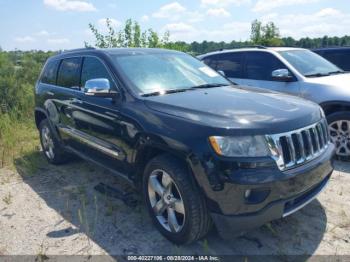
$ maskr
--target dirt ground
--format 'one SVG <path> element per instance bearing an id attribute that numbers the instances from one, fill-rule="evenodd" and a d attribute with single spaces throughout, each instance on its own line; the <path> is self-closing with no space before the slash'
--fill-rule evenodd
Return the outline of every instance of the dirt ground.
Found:
<path id="1" fill-rule="evenodd" d="M 206 239 L 187 246 L 175 246 L 160 235 L 152 224 L 142 203 L 133 208 L 126 206 L 121 200 L 98 193 L 94 187 L 101 182 L 108 185 L 121 184 L 115 177 L 106 171 L 83 161 L 76 161 L 63 166 L 52 166 L 41 160 L 40 168 L 30 171 L 17 166 L 15 171 L 0 168 L 0 255 L 94 255 L 98 254 L 117 255 L 144 254 L 152 255 L 159 254 L 200 254 L 223 255 L 227 254 L 254 255 L 350 255 L 350 163 L 336 162 L 336 169 L 326 190 L 308 206 L 288 217 L 271 223 L 253 231 L 242 237 L 223 241 L 214 230 Z"/>

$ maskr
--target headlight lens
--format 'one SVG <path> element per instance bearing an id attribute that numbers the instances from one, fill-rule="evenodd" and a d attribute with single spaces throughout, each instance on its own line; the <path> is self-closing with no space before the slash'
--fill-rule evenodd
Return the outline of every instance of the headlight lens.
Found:
<path id="1" fill-rule="evenodd" d="M 222 156 L 233 157 L 262 157 L 270 155 L 266 140 L 264 136 L 244 136 L 232 137 L 210 136 L 209 139 L 211 145 L 216 153 Z"/>

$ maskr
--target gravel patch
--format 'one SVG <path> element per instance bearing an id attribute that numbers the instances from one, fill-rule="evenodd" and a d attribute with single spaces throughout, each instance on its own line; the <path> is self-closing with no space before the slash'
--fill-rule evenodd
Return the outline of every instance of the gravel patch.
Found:
<path id="1" fill-rule="evenodd" d="M 94 187 L 100 183 L 127 189 L 127 185 L 105 170 L 82 161 L 76 161 L 67 165 L 59 166 L 44 165 L 31 174 L 20 167 L 15 171 L 0 169 L 0 255 L 101 255 L 164 254 L 253 255 L 350 255 L 350 163 L 336 162 L 336 169 L 326 190 L 308 206 L 288 217 L 272 222 L 241 237 L 223 241 L 214 230 L 205 239 L 186 246 L 176 246 L 160 235 L 151 223 L 143 204 L 139 204 L 135 207 L 129 207 L 120 200 L 106 196 L 96 191 Z"/>

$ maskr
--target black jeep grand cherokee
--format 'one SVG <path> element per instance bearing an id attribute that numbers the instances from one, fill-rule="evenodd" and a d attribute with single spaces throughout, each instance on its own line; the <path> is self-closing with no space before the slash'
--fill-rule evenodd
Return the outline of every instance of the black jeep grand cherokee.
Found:
<path id="1" fill-rule="evenodd" d="M 334 147 L 330 142 L 324 113 L 317 104 L 290 96 L 262 91 L 248 91 L 239 88 L 196 59 L 184 53 L 157 49 L 85 49 L 65 52 L 50 58 L 47 62 L 35 88 L 36 98 L 35 120 L 39 131 L 44 154 L 50 163 L 59 164 L 67 160 L 71 152 L 104 167 L 132 182 L 142 193 L 151 217 L 159 231 L 170 240 L 176 243 L 189 243 L 206 235 L 213 221 L 221 235 L 231 236 L 275 219 L 289 215 L 307 204 L 323 190 L 333 170 L 332 159 Z"/>

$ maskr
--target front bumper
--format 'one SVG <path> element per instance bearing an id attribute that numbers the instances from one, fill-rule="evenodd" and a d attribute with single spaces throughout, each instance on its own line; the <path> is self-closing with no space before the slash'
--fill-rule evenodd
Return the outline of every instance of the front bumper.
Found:
<path id="1" fill-rule="evenodd" d="M 330 178 L 331 174 L 329 174 L 318 184 L 306 192 L 303 193 L 288 199 L 280 200 L 270 204 L 262 210 L 258 212 L 249 214 L 238 215 L 228 216 L 215 213 L 211 213 L 212 218 L 220 235 L 224 238 L 228 238 L 230 237 L 239 235 L 250 230 L 251 229 L 259 227 L 269 222 L 280 218 L 285 217 L 297 211 L 305 206 L 314 200 L 322 191 L 326 186 Z"/>
<path id="2" fill-rule="evenodd" d="M 333 171 L 334 144 L 331 144 L 324 153 L 309 163 L 287 171 L 281 171 L 277 168 L 267 167 L 233 170 L 228 176 L 226 173 L 226 179 L 221 190 L 208 190 L 208 186 L 205 192 L 209 209 L 214 222 L 219 232 L 223 237 L 237 235 L 250 229 L 258 227 L 270 221 L 289 215 L 303 207 L 312 201 L 325 187 Z"/>

